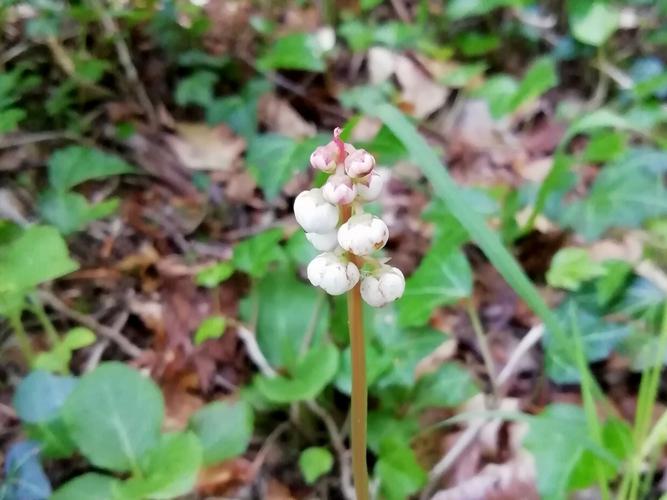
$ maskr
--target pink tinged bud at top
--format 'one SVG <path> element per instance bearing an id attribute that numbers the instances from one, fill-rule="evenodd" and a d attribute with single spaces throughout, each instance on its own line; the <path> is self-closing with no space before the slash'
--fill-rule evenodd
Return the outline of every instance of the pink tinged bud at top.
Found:
<path id="1" fill-rule="evenodd" d="M 322 188 L 322 193 L 325 200 L 335 205 L 343 205 L 350 204 L 355 198 L 357 193 L 356 186 L 354 185 L 349 177 L 343 174 L 335 174 L 329 178 Z"/>
<path id="2" fill-rule="evenodd" d="M 328 252 L 319 255 L 312 260 L 308 266 L 307 271 L 308 278 L 312 285 L 316 286 L 321 288 L 331 295 L 340 295 L 350 290 L 358 283 L 360 274 L 356 265 L 333 253 Z"/>
<path id="3" fill-rule="evenodd" d="M 331 173 L 335 171 L 339 157 L 339 148 L 335 142 L 332 141 L 325 145 L 317 147 L 310 157 L 310 162 L 312 167 L 327 173 Z"/>
<path id="4" fill-rule="evenodd" d="M 400 298 L 403 294 L 405 289 L 405 279 L 401 271 L 397 268 L 389 266 L 383 266 L 379 271 L 363 279 L 361 285 L 361 294 L 363 299 L 370 305 L 374 307 L 381 307 Z"/>
<path id="5" fill-rule="evenodd" d="M 358 256 L 364 256 L 369 254 L 384 247 L 388 239 L 389 233 L 386 224 L 379 218 L 370 214 L 362 214 L 353 216 L 338 229 L 338 241 L 340 246 L 344 249 Z"/>
<path id="6" fill-rule="evenodd" d="M 320 189 L 316 188 L 300 193 L 295 200 L 294 205 L 294 212 L 297 221 L 306 232 L 324 234 L 335 230 L 338 223 L 339 215 L 339 209 L 325 200 Z"/>
<path id="7" fill-rule="evenodd" d="M 345 159 L 344 164 L 346 173 L 353 178 L 361 178 L 370 174 L 375 166 L 375 160 L 373 156 L 363 149 L 357 149 L 349 154 Z"/>
<path id="8" fill-rule="evenodd" d="M 357 188 L 357 193 L 360 199 L 364 201 L 375 201 L 380 195 L 384 185 L 384 181 L 382 175 L 374 170 L 371 174 L 356 184 Z"/>

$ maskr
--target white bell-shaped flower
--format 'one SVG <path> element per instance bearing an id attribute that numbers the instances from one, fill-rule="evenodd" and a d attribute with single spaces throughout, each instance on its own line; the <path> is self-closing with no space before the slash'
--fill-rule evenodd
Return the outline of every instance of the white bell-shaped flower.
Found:
<path id="1" fill-rule="evenodd" d="M 347 175 L 338 173 L 329 177 L 329 178 L 322 188 L 322 194 L 325 200 L 332 204 L 339 205 L 341 204 L 346 205 L 351 203 L 355 198 L 357 193 L 356 186 Z"/>
<path id="2" fill-rule="evenodd" d="M 370 305 L 374 307 L 381 307 L 400 298 L 403 294 L 405 289 L 405 278 L 401 271 L 397 268 L 390 266 L 384 266 L 372 275 L 365 277 L 361 283 L 361 294 L 363 299 Z"/>
<path id="3" fill-rule="evenodd" d="M 320 251 L 325 252 L 331 251 L 338 247 L 337 233 L 336 229 L 332 231 L 327 233 L 322 234 L 316 233 L 305 233 L 305 235 L 308 240 L 316 249 Z"/>
<path id="4" fill-rule="evenodd" d="M 373 156 L 364 149 L 355 149 L 347 155 L 344 161 L 345 171 L 351 178 L 362 178 L 370 174 L 375 166 L 375 160 Z"/>
<path id="5" fill-rule="evenodd" d="M 324 234 L 335 230 L 339 217 L 339 208 L 325 200 L 320 189 L 314 188 L 299 194 L 295 200 L 294 205 L 294 213 L 297 221 L 306 232 L 311 232 L 320 234 Z"/>
<path id="6" fill-rule="evenodd" d="M 331 252 L 327 252 L 319 255 L 312 260 L 308 266 L 307 271 L 308 278 L 312 285 L 316 286 L 321 288 L 331 295 L 340 295 L 350 290 L 358 283 L 360 275 L 358 268 L 355 264 L 346 260 L 342 257 Z"/>
<path id="7" fill-rule="evenodd" d="M 380 195 L 384 185 L 384 181 L 382 175 L 376 171 L 373 172 L 356 184 L 357 189 L 357 193 L 360 199 L 364 201 L 375 201 Z"/>
<path id="8" fill-rule="evenodd" d="M 383 248 L 388 239 L 389 233 L 386 224 L 379 218 L 370 214 L 362 214 L 353 216 L 338 229 L 338 242 L 342 248 L 358 256 L 370 255 L 373 251 Z"/>

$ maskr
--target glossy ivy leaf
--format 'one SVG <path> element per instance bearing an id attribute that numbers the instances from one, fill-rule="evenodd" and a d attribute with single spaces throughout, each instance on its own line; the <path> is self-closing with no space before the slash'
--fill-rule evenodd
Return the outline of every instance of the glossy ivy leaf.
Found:
<path id="1" fill-rule="evenodd" d="M 329 137 L 320 135 L 300 142 L 282 135 L 271 133 L 255 136 L 250 142 L 248 148 L 247 165 L 267 199 L 272 200 L 276 198 L 285 184 L 291 179 L 293 175 L 308 168 L 310 155 L 316 146 L 328 142 Z"/>
<path id="2" fill-rule="evenodd" d="M 66 191 L 86 181 L 108 177 L 121 174 L 133 173 L 137 170 L 118 156 L 94 148 L 79 146 L 69 146 L 53 153 L 48 162 L 48 175 L 51 186 L 58 191 Z"/>
<path id="3" fill-rule="evenodd" d="M 239 242 L 234 248 L 232 263 L 236 269 L 242 271 L 255 278 L 261 278 L 268 272 L 270 264 L 284 259 L 284 252 L 279 243 L 283 237 L 283 233 L 281 229 L 270 229 Z"/>
<path id="4" fill-rule="evenodd" d="M 218 80 L 218 76 L 214 72 L 206 70 L 199 70 L 184 79 L 180 80 L 176 88 L 175 95 L 175 101 L 180 106 L 184 106 L 193 104 L 205 107 L 209 106 L 214 101 L 214 87 Z"/>
<path id="5" fill-rule="evenodd" d="M 584 248 L 569 247 L 560 249 L 553 258 L 546 276 L 547 281 L 551 286 L 571 290 L 578 290 L 583 283 L 606 274 L 607 270 L 602 264 L 594 261 L 588 252 Z"/>
<path id="6" fill-rule="evenodd" d="M 194 337 L 194 342 L 197 347 L 208 340 L 220 338 L 225 332 L 227 321 L 224 316 L 216 315 L 207 317 L 203 320 L 195 332 Z"/>
<path id="7" fill-rule="evenodd" d="M 334 462 L 333 456 L 327 448 L 317 447 L 311 447 L 306 449 L 300 454 L 299 461 L 299 468 L 307 484 L 314 484 L 318 478 L 327 473 L 332 469 Z"/>
<path id="8" fill-rule="evenodd" d="M 388 500 L 404 500 L 421 489 L 426 482 L 427 474 L 418 463 L 412 449 L 407 446 L 405 442 L 400 440 L 393 436 L 387 436 L 381 441 L 379 457 L 375 467 L 375 475 L 380 481 L 380 488 L 384 497 Z"/>
<path id="9" fill-rule="evenodd" d="M 304 337 L 308 332 L 312 332 L 313 343 L 319 342 L 327 327 L 329 320 L 329 308 L 320 291 L 298 280 L 291 269 L 280 269 L 275 272 L 270 273 L 259 282 L 251 295 L 242 302 L 241 313 L 243 320 L 250 324 L 256 324 L 256 333 L 258 342 L 263 352 L 273 367 L 292 369 L 296 364 Z"/>
<path id="10" fill-rule="evenodd" d="M 57 418 L 65 402 L 78 383 L 77 378 L 66 376 L 59 376 L 40 370 L 32 372 L 22 380 L 17 388 L 13 398 L 13 405 L 18 415 L 24 423 L 43 423 Z"/>
<path id="11" fill-rule="evenodd" d="M 83 454 L 90 462 L 99 467 L 117 471 L 136 470 L 144 453 L 157 444 L 164 414 L 164 404 L 161 392 L 153 382 L 125 364 L 116 362 L 103 363 L 93 371 L 83 376 L 67 400 L 62 410 L 64 419 L 71 436 Z"/>
<path id="12" fill-rule="evenodd" d="M 141 467 L 142 477 L 133 477 L 118 488 L 121 497 L 149 499 L 156 500 L 177 498 L 190 492 L 195 485 L 202 462 L 202 446 L 198 438 L 194 433 L 188 431 L 184 432 L 172 433 L 162 435 L 160 441 L 154 448 L 150 449 L 142 459 Z M 226 422 L 220 422 L 221 427 L 229 424 Z"/>
<path id="13" fill-rule="evenodd" d="M 40 448 L 38 444 L 30 441 L 20 441 L 11 446 L 5 457 L 4 464 L 4 484 L 0 485 L 0 498 L 11 500 L 45 500 L 49 499 L 52 491 L 50 483 L 39 460 Z"/>
<path id="14" fill-rule="evenodd" d="M 220 401 L 206 405 L 195 413 L 190 419 L 189 428 L 198 436 L 203 448 L 203 462 L 208 465 L 241 455 L 245 452 L 252 436 L 254 423 L 254 415 L 252 409 L 248 403 L 244 401 L 231 402 L 227 401 Z"/>
<path id="15" fill-rule="evenodd" d="M 572 330 L 576 328 L 582 339 L 586 359 L 590 362 L 597 362 L 607 358 L 621 341 L 629 335 L 631 331 L 629 325 L 607 321 L 596 314 L 578 306 L 570 299 L 559 306 L 559 317 L 563 318 L 563 324 L 566 335 L 564 339 L 558 339 L 547 332 L 544 341 L 547 352 L 547 372 L 551 379 L 559 383 L 572 383 L 579 380 L 579 371 L 570 353 L 572 348 L 570 339 L 576 334 Z M 569 319 L 571 315 L 569 311 L 571 307 L 576 307 L 574 316 L 576 323 L 572 326 Z"/>
<path id="16" fill-rule="evenodd" d="M 419 410 L 428 407 L 455 407 L 465 402 L 479 391 L 473 379 L 468 371 L 456 363 L 444 363 L 435 372 L 427 374 L 421 377 L 418 382 L 411 399 L 415 410 Z"/>
<path id="17" fill-rule="evenodd" d="M 620 20 L 620 14 L 615 6 L 605 0 L 567 0 L 567 8 L 570 26 L 573 34 L 576 39 L 583 43 L 595 46 L 602 46 L 616 30 L 618 28 Z"/>
<path id="18" fill-rule="evenodd" d="M 311 349 L 298 363 L 289 376 L 278 376 L 270 377 L 259 375 L 255 377 L 255 384 L 260 393 L 270 401 L 275 403 L 284 404 L 299 401 L 311 400 L 317 396 L 335 376 L 338 368 L 339 354 L 336 348 L 329 344 L 322 344 Z"/>
<path id="19" fill-rule="evenodd" d="M 83 195 L 72 192 L 61 192 L 54 190 L 48 190 L 39 197 L 39 211 L 42 218 L 59 229 L 61 233 L 66 235 L 83 229 L 92 221 L 110 216 L 117 211 L 120 202 L 116 197 L 91 205 Z"/>
<path id="20" fill-rule="evenodd" d="M 278 39 L 270 45 L 264 55 L 259 58 L 258 65 L 263 69 L 292 69 L 316 72 L 321 72 L 325 70 L 324 53 L 323 48 L 315 35 L 307 33 L 293 33 Z"/>
<path id="21" fill-rule="evenodd" d="M 437 307 L 454 303 L 463 298 L 469 296 L 472 290 L 472 273 L 468 262 L 465 256 L 459 249 L 436 246 L 430 250 L 415 272 L 407 281 L 404 295 L 399 303 L 399 323 L 404 326 L 420 326 L 427 322 L 433 310 Z"/>
<path id="22" fill-rule="evenodd" d="M 14 239 L 0 248 L 0 275 L 2 279 L 0 286 L 0 297 L 5 293 L 25 292 L 40 284 L 70 273 L 78 268 L 78 264 L 70 258 L 66 244 L 62 237 L 55 228 L 48 226 L 31 226 Z"/>
<path id="23" fill-rule="evenodd" d="M 563 222 L 574 229 L 590 241 L 599 237 L 608 229 L 614 227 L 634 228 L 640 226 L 647 218 L 667 214 L 667 192 L 661 178 L 644 170 L 638 170 L 631 164 L 619 163 L 605 167 L 597 177 L 587 197 L 568 206 L 563 217 Z"/>
<path id="24" fill-rule="evenodd" d="M 66 483 L 56 490 L 50 500 L 138 500 L 133 498 L 124 498 L 119 496 L 118 491 L 120 487 L 120 481 L 112 477 L 96 473 L 87 473 L 73 479 Z"/>

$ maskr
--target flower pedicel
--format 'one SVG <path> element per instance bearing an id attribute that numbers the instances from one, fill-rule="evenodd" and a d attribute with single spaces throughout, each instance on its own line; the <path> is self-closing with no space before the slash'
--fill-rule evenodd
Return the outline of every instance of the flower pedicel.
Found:
<path id="1" fill-rule="evenodd" d="M 310 157 L 311 165 L 315 168 L 331 175 L 323 187 L 307 190 L 298 195 L 294 204 L 294 212 L 297 221 L 306 232 L 307 239 L 316 249 L 323 252 L 309 264 L 307 272 L 310 282 L 332 295 L 340 295 L 350 290 L 361 280 L 361 296 L 372 307 L 380 307 L 401 297 L 405 287 L 405 280 L 401 271 L 375 258 L 370 254 L 385 247 L 389 234 L 388 229 L 382 218 L 363 212 L 363 203 L 379 198 L 383 185 L 382 177 L 375 170 L 375 160 L 371 154 L 362 149 L 358 149 L 340 140 L 340 129 L 335 129 L 333 140 L 315 150 Z"/>

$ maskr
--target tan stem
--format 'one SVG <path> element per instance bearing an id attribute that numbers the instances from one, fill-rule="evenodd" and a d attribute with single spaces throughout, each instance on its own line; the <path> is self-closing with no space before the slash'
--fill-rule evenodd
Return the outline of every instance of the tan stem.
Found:
<path id="1" fill-rule="evenodd" d="M 368 475 L 366 459 L 367 423 L 367 394 L 365 344 L 363 328 L 362 302 L 361 295 L 361 284 L 357 283 L 353 289 L 348 292 L 348 320 L 350 339 L 352 370 L 351 419 L 351 444 L 353 477 L 357 500 L 368 500 L 369 496 Z M 351 217 L 351 207 L 347 205 L 341 208 L 342 223 L 346 222 Z M 351 261 L 360 268 L 361 263 L 358 257 L 350 255 Z"/>

